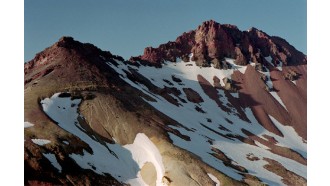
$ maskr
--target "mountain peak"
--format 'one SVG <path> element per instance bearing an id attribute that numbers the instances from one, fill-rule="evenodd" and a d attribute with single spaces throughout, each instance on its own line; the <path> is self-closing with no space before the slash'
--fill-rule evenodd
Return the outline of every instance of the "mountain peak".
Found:
<path id="1" fill-rule="evenodd" d="M 165 61 L 176 61 L 177 57 L 186 61 L 190 59 L 188 57 L 192 52 L 193 56 L 192 60 L 194 60 L 198 66 L 209 66 L 212 64 L 216 67 L 221 69 L 225 65 L 221 63 L 227 58 L 231 58 L 235 59 L 235 63 L 239 65 L 245 65 L 251 62 L 264 64 L 268 61 L 264 58 L 269 56 L 273 59 L 272 63 L 276 65 L 281 64 L 287 65 L 302 64 L 306 64 L 307 60 L 305 55 L 297 50 L 282 38 L 270 36 L 264 32 L 254 27 L 253 27 L 246 32 L 240 31 L 235 25 L 225 24 L 221 24 L 213 20 L 209 20 L 204 22 L 194 30 L 184 33 L 174 41 L 165 44 L 161 44 L 158 48 L 148 47 L 144 50 L 144 55 L 132 58 L 132 59 L 146 61 L 151 64 L 158 65 Z"/>
<path id="2" fill-rule="evenodd" d="M 233 29 L 237 29 L 238 31 L 238 27 L 236 25 L 228 24 L 221 24 L 211 19 L 207 21 L 204 21 L 199 27 L 198 25 L 198 29 L 205 28 L 212 28 L 212 27 L 216 29 L 221 28 L 219 27 L 224 27 Z"/>
<path id="3" fill-rule="evenodd" d="M 210 27 L 219 25 L 221 24 L 211 19 L 207 21 L 205 21 L 198 27 Z"/>
<path id="4" fill-rule="evenodd" d="M 248 29 L 249 32 L 254 31 L 252 32 L 256 32 L 260 30 L 255 27 L 250 27 L 252 28 Z"/>
<path id="5" fill-rule="evenodd" d="M 58 42 L 73 42 L 74 40 L 74 38 L 70 36 L 62 36 L 59 40 Z"/>
<path id="6" fill-rule="evenodd" d="M 93 62 L 94 61 L 103 61 L 107 60 L 109 61 L 115 59 L 122 61 L 125 60 L 121 56 L 113 55 L 108 51 L 103 51 L 94 45 L 90 43 L 84 43 L 74 40 L 74 38 L 69 36 L 63 36 L 55 43 L 41 52 L 37 53 L 35 57 L 32 60 L 25 64 L 25 69 L 38 68 L 46 65 L 50 63 L 64 63 L 73 62 L 78 60 L 75 59 L 85 60 L 90 61 L 91 58 Z M 74 60 L 69 60 L 67 59 L 74 58 Z"/>
<path id="7" fill-rule="evenodd" d="M 55 44 L 56 46 L 61 47 L 66 47 L 73 46 L 75 44 L 80 44 L 80 42 L 74 40 L 74 38 L 70 36 L 62 36 Z"/>

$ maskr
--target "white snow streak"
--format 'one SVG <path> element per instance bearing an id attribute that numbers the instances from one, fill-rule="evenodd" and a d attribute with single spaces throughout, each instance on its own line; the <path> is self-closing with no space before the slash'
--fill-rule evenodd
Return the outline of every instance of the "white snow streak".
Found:
<path id="1" fill-rule="evenodd" d="M 270 148 L 264 145 L 258 141 L 254 141 L 256 145 L 264 149 L 269 150 Z"/>
<path id="2" fill-rule="evenodd" d="M 268 56 L 264 58 L 268 61 L 269 65 L 270 63 L 273 67 L 274 65 L 272 62 L 272 57 L 270 56 Z"/>
<path id="3" fill-rule="evenodd" d="M 60 173 L 62 171 L 62 167 L 61 166 L 58 162 L 55 155 L 51 153 L 42 153 L 51 163 L 55 168 L 59 170 Z"/>
<path id="4" fill-rule="evenodd" d="M 28 128 L 33 126 L 35 125 L 29 122 L 24 122 L 24 128 Z"/>
<path id="5" fill-rule="evenodd" d="M 276 139 L 278 142 L 277 146 L 278 145 L 290 148 L 296 151 L 302 155 L 303 157 L 307 158 L 307 144 L 302 142 L 304 141 L 303 138 L 300 137 L 294 129 L 294 128 L 290 126 L 286 126 L 277 121 L 275 118 L 270 115 L 269 116 L 271 120 L 275 125 L 282 133 L 285 136 L 283 137 L 277 136 Z"/>
<path id="6" fill-rule="evenodd" d="M 279 64 L 276 68 L 279 70 L 282 71 L 283 63 L 281 60 Z"/>
<path id="7" fill-rule="evenodd" d="M 276 91 L 272 90 L 273 88 L 273 84 L 271 78 L 269 68 L 268 70 L 265 66 L 266 70 L 266 72 L 258 71 L 261 73 L 265 75 L 267 79 L 266 84 L 269 88 L 272 91 L 268 92 L 283 106 L 287 111 L 287 109 L 285 105 L 281 99 L 278 95 Z"/>
<path id="8" fill-rule="evenodd" d="M 220 186 L 220 182 L 213 174 L 209 173 L 206 174 L 213 180 L 211 181 L 213 181 L 217 184 L 214 186 Z"/>
<path id="9" fill-rule="evenodd" d="M 38 145 L 42 146 L 51 142 L 50 140 L 44 139 L 31 139 L 33 143 L 37 144 Z"/>
<path id="10" fill-rule="evenodd" d="M 287 111 L 287 109 L 285 105 L 282 100 L 277 93 L 277 92 L 272 91 L 272 92 L 269 93 L 283 106 Z"/>

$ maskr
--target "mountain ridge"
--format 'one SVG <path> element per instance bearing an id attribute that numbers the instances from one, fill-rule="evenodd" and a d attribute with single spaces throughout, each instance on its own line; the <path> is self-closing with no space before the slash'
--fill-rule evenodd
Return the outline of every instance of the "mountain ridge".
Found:
<path id="1" fill-rule="evenodd" d="M 141 184 L 145 182 L 156 184 L 156 176 L 150 180 L 137 174 L 140 170 L 145 175 L 154 175 L 161 174 L 163 178 L 157 178 L 157 184 L 170 185 L 210 185 L 215 183 L 214 176 L 221 184 L 235 185 L 282 184 L 303 185 L 307 183 L 306 176 L 307 154 L 306 145 L 307 141 L 307 92 L 307 57 L 296 52 L 288 44 L 281 53 L 277 48 L 273 50 L 269 47 L 259 51 L 250 53 L 250 58 L 246 57 L 246 47 L 235 46 L 226 31 L 241 35 L 237 27 L 230 25 L 221 25 L 213 21 L 206 21 L 198 29 L 202 35 L 198 38 L 192 31 L 178 37 L 177 41 L 167 43 L 156 49 L 147 49 L 146 55 L 134 57 L 127 61 L 109 52 L 103 51 L 91 44 L 77 42 L 71 37 L 63 37 L 50 47 L 37 54 L 35 58 L 24 65 L 24 120 L 30 123 L 24 130 L 24 140 L 25 184 L 61 184 L 68 185 L 91 184 L 106 185 L 110 183 L 116 185 L 125 185 L 137 181 Z M 142 136 L 159 150 L 158 161 L 146 160 L 156 167 L 164 167 L 164 172 L 140 164 L 134 157 L 141 152 L 132 150 L 129 154 L 124 148 L 131 145 L 134 150 L 135 140 Z M 111 152 L 103 155 L 116 164 L 116 157 L 119 162 L 137 162 L 128 164 L 127 168 L 136 170 L 136 178 L 131 177 L 113 169 L 105 169 L 94 154 L 97 149 L 103 152 Z M 211 43 L 219 28 L 227 37 L 226 44 Z M 60 113 L 67 114 L 75 123 L 65 121 L 58 117 Z M 275 38 L 274 45 L 287 45 L 285 41 Z M 289 173 L 292 177 L 278 178 Z M 206 48 L 208 52 L 203 52 L 199 46 Z M 71 112 L 77 114 L 77 118 L 72 118 Z M 60 100 L 68 100 L 63 106 Z M 34 143 L 43 140 L 46 144 Z M 202 41 L 206 39 L 211 39 L 210 43 Z M 75 174 L 75 169 L 79 170 L 79 174 Z M 270 37 L 260 32 L 263 37 Z M 256 61 L 249 60 L 256 56 Z M 178 42 L 183 45 L 177 48 Z"/>
<path id="2" fill-rule="evenodd" d="M 148 47 L 144 49 L 144 54 L 130 59 L 131 61 L 138 60 L 145 60 L 155 64 L 168 60 L 169 61 L 175 61 L 177 57 L 188 60 L 188 54 L 193 53 L 195 57 L 194 58 L 198 66 L 208 66 L 210 65 L 209 61 L 218 68 L 222 69 L 224 67 L 221 63 L 224 57 L 234 58 L 236 64 L 246 65 L 250 61 L 263 64 L 265 61 L 264 57 L 271 56 L 277 66 L 281 60 L 285 65 L 296 64 L 303 64 L 307 63 L 307 59 L 305 55 L 297 50 L 282 38 L 275 36 L 270 36 L 265 33 L 264 32 L 253 27 L 247 31 L 240 31 L 235 25 L 225 24 L 222 25 L 212 20 L 203 22 L 196 30 L 185 32 L 174 41 L 159 45 L 159 48 Z"/>

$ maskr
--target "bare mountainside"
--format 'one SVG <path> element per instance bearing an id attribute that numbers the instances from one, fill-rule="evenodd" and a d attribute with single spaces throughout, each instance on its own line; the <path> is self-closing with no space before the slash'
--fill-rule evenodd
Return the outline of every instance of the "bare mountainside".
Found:
<path id="1" fill-rule="evenodd" d="M 156 48 L 146 47 L 144 54 L 126 61 L 121 57 L 102 50 L 89 43 L 81 43 L 70 37 L 63 37 L 53 45 L 37 54 L 35 58 L 24 65 L 24 174 L 25 185 L 300 185 L 307 185 L 307 57 L 281 38 L 268 35 L 255 28 L 242 32 L 232 25 L 222 25 L 211 20 L 205 22 L 195 30 L 183 34 L 174 41 L 163 44 Z"/>

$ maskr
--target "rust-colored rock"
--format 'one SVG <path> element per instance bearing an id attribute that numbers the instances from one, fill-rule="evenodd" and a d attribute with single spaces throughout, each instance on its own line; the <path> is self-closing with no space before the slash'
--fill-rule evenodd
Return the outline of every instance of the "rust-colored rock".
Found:
<path id="1" fill-rule="evenodd" d="M 240 31 L 236 26 L 228 24 L 220 24 L 212 20 L 203 22 L 197 29 L 182 34 L 175 41 L 162 44 L 158 48 L 148 47 L 144 50 L 144 54 L 140 56 L 131 58 L 134 61 L 143 61 L 154 65 L 158 65 L 165 61 L 174 61 L 178 58 L 188 61 L 187 55 L 193 53 L 192 60 L 196 62 L 196 65 L 203 67 L 209 67 L 211 63 L 217 68 L 224 68 L 221 62 L 224 58 L 231 58 L 235 59 L 235 63 L 239 65 L 247 65 L 250 61 L 263 64 L 267 63 L 264 57 L 271 56 L 276 65 L 281 61 L 285 65 L 290 65 L 307 64 L 307 56 L 297 50 L 282 38 L 268 35 L 262 31 L 255 28 L 252 28 L 247 31 Z"/>

